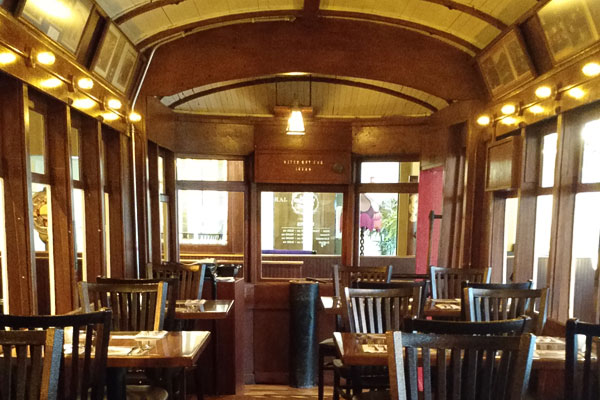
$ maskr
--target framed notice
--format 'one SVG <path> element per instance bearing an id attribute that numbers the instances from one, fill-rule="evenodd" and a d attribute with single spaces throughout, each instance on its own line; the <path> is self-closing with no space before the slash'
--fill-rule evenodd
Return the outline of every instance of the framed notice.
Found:
<path id="1" fill-rule="evenodd" d="M 495 44 L 478 58 L 479 66 L 487 86 L 492 96 L 497 96 L 502 94 L 529 80 L 534 78 L 534 70 L 521 38 L 517 31 L 513 29 L 505 35 Z"/>
<path id="2" fill-rule="evenodd" d="M 138 58 L 138 52 L 121 31 L 113 24 L 109 24 L 105 32 L 92 66 L 93 72 L 103 78 L 124 94 L 129 87 L 134 73 Z"/>
<path id="3" fill-rule="evenodd" d="M 583 50 L 600 39 L 600 1 L 596 0 L 553 0 L 546 5 L 537 13 L 546 41 L 547 47 L 555 64 Z"/>
<path id="4" fill-rule="evenodd" d="M 94 3 L 90 0 L 61 0 L 60 2 L 44 0 L 26 0 L 21 16 L 51 39 L 72 53 L 76 52 L 86 24 L 89 18 Z"/>

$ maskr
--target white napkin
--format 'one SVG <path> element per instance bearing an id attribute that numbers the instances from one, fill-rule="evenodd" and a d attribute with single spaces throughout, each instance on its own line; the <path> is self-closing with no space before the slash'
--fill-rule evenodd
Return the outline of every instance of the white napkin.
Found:
<path id="1" fill-rule="evenodd" d="M 162 330 L 164 331 L 141 331 L 137 334 L 135 335 L 135 339 L 160 339 L 166 336 L 167 335 L 167 331 Z"/>

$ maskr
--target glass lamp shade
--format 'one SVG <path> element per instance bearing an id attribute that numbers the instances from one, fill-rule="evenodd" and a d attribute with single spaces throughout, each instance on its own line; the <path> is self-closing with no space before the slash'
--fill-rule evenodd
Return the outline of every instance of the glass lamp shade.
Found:
<path id="1" fill-rule="evenodd" d="M 304 135 L 305 131 L 304 124 L 301 111 L 299 110 L 292 110 L 291 114 L 288 120 L 288 124 L 285 132 L 289 135 Z"/>

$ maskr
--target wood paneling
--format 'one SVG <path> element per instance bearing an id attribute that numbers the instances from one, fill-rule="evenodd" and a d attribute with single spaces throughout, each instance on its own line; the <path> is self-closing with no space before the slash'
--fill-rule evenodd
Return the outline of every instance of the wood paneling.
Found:
<path id="1" fill-rule="evenodd" d="M 137 237 L 137 247 L 131 246 L 125 249 L 131 253 L 128 262 L 131 266 L 127 265 L 129 273 L 133 276 L 144 276 L 145 272 L 144 266 L 150 261 L 150 254 L 148 236 L 150 230 L 148 216 L 146 210 L 148 206 L 148 179 L 147 175 L 148 163 L 147 147 L 148 143 L 144 130 L 140 129 L 142 124 L 131 125 L 131 141 L 122 144 L 123 153 L 122 158 L 125 168 L 123 172 L 123 190 L 129 198 L 123 202 L 125 223 L 131 227 L 129 233 L 130 237 L 128 243 L 136 243 Z"/>
<path id="2" fill-rule="evenodd" d="M 522 148 L 521 149 L 522 139 L 520 136 L 513 136 L 502 140 L 490 143 L 488 146 L 486 184 L 485 187 L 488 191 L 517 189 L 519 187 L 521 166 Z"/>
<path id="3" fill-rule="evenodd" d="M 29 315 L 37 312 L 35 261 L 33 246 L 33 228 L 31 194 L 31 180 L 28 174 L 29 164 L 26 142 L 26 135 L 29 128 L 28 119 L 28 90 L 25 85 L 17 81 L 4 77 L 0 77 L 0 106 L 0 127 L 3 153 L 2 158 L 4 169 L 5 223 L 6 237 L 11 239 L 6 241 L 6 252 L 7 274 L 5 278 L 10 282 L 9 289 L 9 309 L 11 314 Z"/>
<path id="4" fill-rule="evenodd" d="M 148 168 L 149 174 L 148 178 L 149 196 L 149 210 L 147 213 L 149 216 L 149 221 L 148 240 L 150 251 L 150 259 L 153 264 L 161 264 L 161 248 L 160 225 L 160 217 L 159 186 L 159 176 L 158 167 L 159 149 L 157 144 L 153 142 L 148 142 Z M 140 262 L 140 266 L 144 265 Z"/>
<path id="5" fill-rule="evenodd" d="M 83 171 L 83 182 L 85 193 L 85 214 L 86 222 L 85 227 L 87 280 L 93 282 L 97 276 L 105 276 L 106 270 L 104 207 L 104 188 L 102 176 L 102 164 L 101 157 L 102 135 L 101 125 L 98 121 L 82 117 L 81 148 L 81 167 Z"/>
<path id="6" fill-rule="evenodd" d="M 52 237 L 55 298 L 56 314 L 62 314 L 73 310 L 77 301 L 76 278 L 75 240 L 73 218 L 71 169 L 70 138 L 71 121 L 69 108 L 63 104 L 56 101 L 50 101 L 48 105 L 47 126 L 48 144 L 49 172 L 51 183 Z"/>

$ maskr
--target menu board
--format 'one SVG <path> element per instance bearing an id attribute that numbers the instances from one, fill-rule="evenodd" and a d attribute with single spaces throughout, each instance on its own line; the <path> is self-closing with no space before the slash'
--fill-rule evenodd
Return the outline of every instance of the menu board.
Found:
<path id="1" fill-rule="evenodd" d="M 596 0 L 552 0 L 537 13 L 546 39 L 547 46 L 555 63 L 565 59 L 570 56 L 588 47 L 592 44 L 600 39 L 600 1 Z"/>
<path id="2" fill-rule="evenodd" d="M 534 72 L 529 57 L 525 51 L 521 39 L 516 30 L 513 29 L 503 37 L 499 41 L 478 58 L 480 69 L 488 88 L 493 96 L 505 93 L 509 90 L 526 81 L 534 78 Z"/>
<path id="3" fill-rule="evenodd" d="M 130 85 L 138 58 L 138 54 L 136 50 L 123 33 L 114 24 L 110 24 L 106 30 L 97 55 L 92 66 L 92 70 L 97 74 L 113 85 L 117 89 L 125 93 Z"/>
<path id="4" fill-rule="evenodd" d="M 76 53 L 84 29 L 91 12 L 93 2 L 90 0 L 27 0 L 22 11 L 22 17 L 32 24 L 53 40 L 71 52 Z"/>

